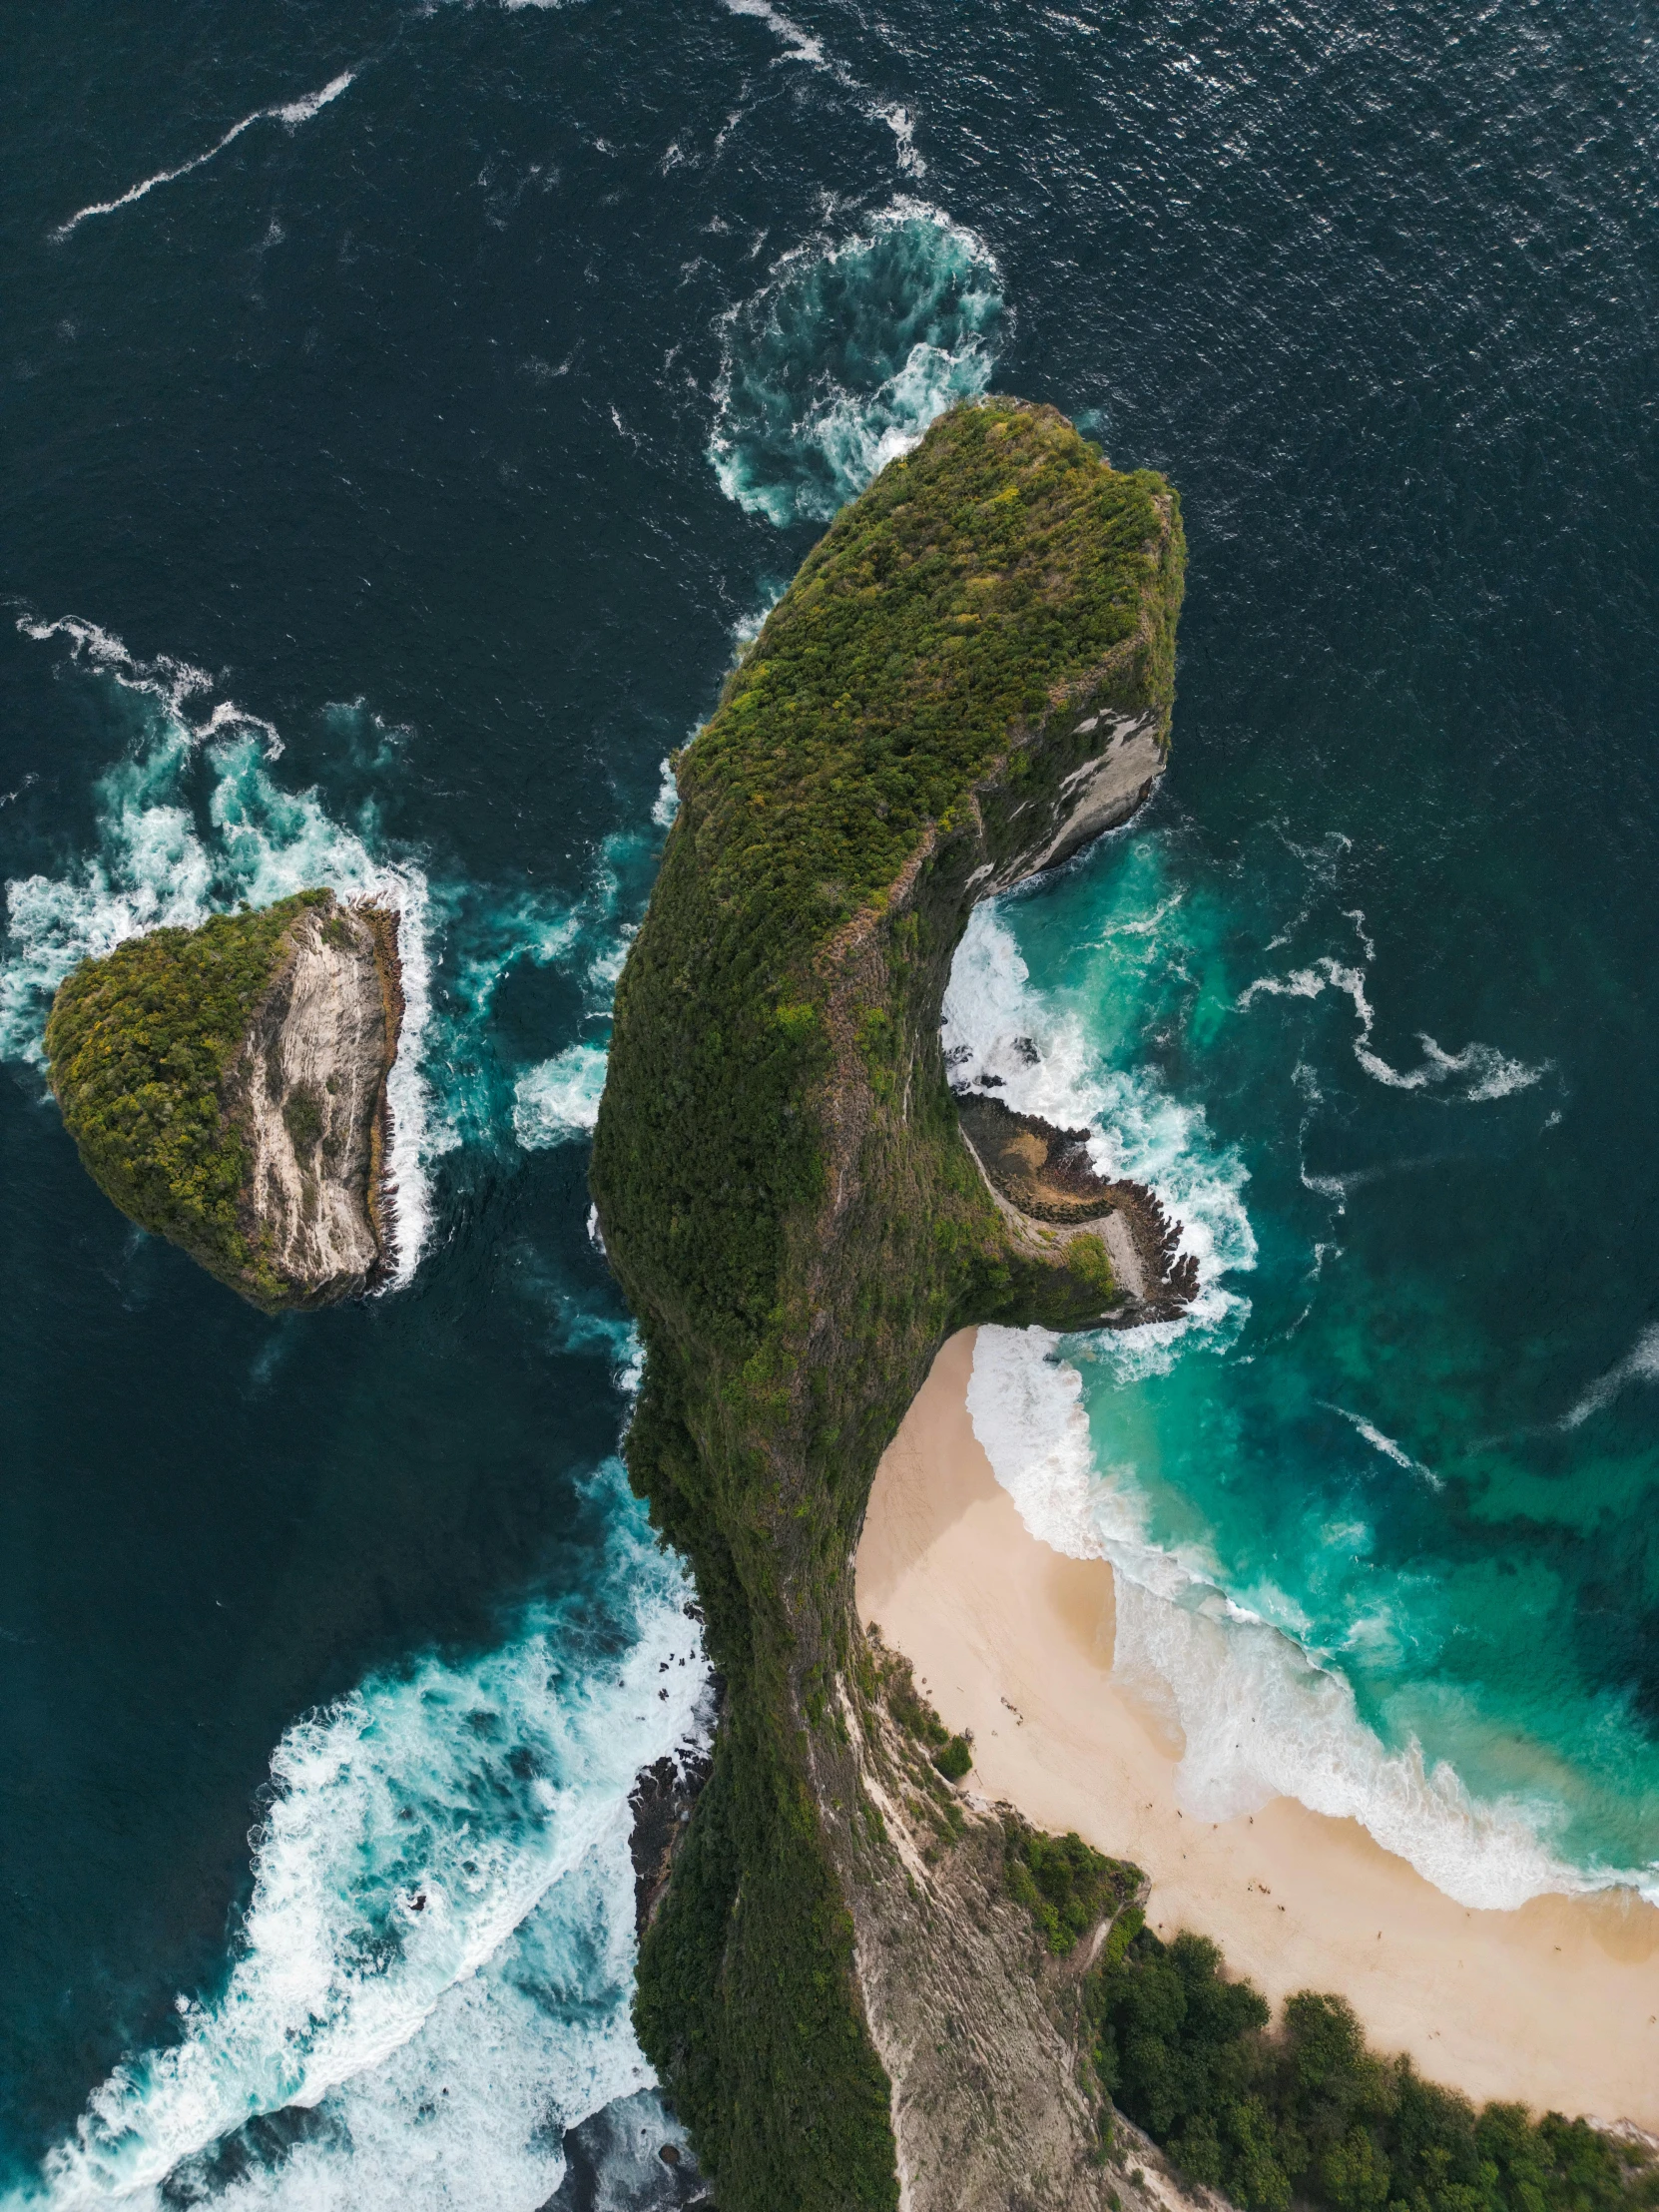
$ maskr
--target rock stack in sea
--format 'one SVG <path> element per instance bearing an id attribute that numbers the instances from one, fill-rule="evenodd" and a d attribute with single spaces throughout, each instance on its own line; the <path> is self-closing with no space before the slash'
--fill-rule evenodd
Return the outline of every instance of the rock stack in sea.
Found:
<path id="1" fill-rule="evenodd" d="M 369 1290 L 391 1270 L 394 1248 L 393 1194 L 387 1176 L 390 1125 L 387 1089 L 403 1012 L 395 913 L 313 888 L 262 909 L 215 916 L 197 929 L 165 928 L 131 939 L 73 971 L 58 991 L 45 1034 L 51 1083 L 84 1165 L 112 1201 L 143 1227 L 170 1239 L 237 1292 L 266 1311 L 316 1308 Z"/>

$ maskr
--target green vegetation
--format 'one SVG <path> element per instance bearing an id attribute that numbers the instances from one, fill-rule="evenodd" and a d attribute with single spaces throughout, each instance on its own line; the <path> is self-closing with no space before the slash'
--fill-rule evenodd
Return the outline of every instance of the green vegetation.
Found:
<path id="1" fill-rule="evenodd" d="M 1085 2003 L 1096 2032 L 1095 2064 L 1102 2084 L 1125 2113 L 1152 2136 L 1193 2179 L 1217 2187 L 1248 2212 L 1286 2212 L 1293 2201 L 1326 2212 L 1619 2212 L 1659 2203 L 1659 2175 L 1641 2151 L 1553 2113 L 1534 2123 L 1518 2105 L 1489 2104 L 1477 2113 L 1465 2097 L 1421 2080 L 1406 2057 L 1382 2058 L 1368 2050 L 1352 2008 L 1340 1997 L 1303 1992 L 1288 1999 L 1279 2032 L 1269 2032 L 1270 2008 L 1253 1985 L 1224 1979 L 1216 1945 L 1185 1932 L 1167 1945 L 1130 1911 L 1115 1925 L 1103 1964 L 1086 1985 Z"/>
<path id="2" fill-rule="evenodd" d="M 1005 1843 L 1005 1874 L 1009 1893 L 1031 1913 L 1049 1951 L 1062 1956 L 1137 1894 L 1144 1880 L 1139 1869 L 1096 1852 L 1072 1831 L 1057 1839 L 1016 1822 L 1008 1827 Z"/>
<path id="3" fill-rule="evenodd" d="M 221 1097 L 222 1080 L 276 965 L 285 929 L 300 911 L 331 896 L 326 890 L 305 890 L 261 910 L 214 916 L 198 929 L 162 928 L 123 943 L 104 958 L 84 962 L 59 986 L 45 1037 L 51 1083 L 84 1165 L 106 1195 L 142 1227 L 176 1242 L 213 1273 L 238 1288 L 276 1298 L 281 1288 L 249 1243 L 239 1214 L 246 1150 Z"/>
<path id="4" fill-rule="evenodd" d="M 641 1325 L 649 1356 L 627 1461 L 657 1525 L 692 1561 L 728 1703 L 717 1762 L 641 1957 L 638 2026 L 729 2212 L 883 2212 L 897 2201 L 886 2085 L 861 2013 L 846 1905 L 820 1807 L 860 1792 L 836 1687 L 867 1702 L 847 1566 L 876 1463 L 947 1333 L 977 1319 L 1076 1326 L 1099 1318 L 1119 1296 L 1098 1239 L 1053 1251 L 1013 1238 L 960 1137 L 938 1046 L 938 1012 L 950 958 L 986 868 L 1014 867 L 1059 815 L 1059 784 L 1098 747 L 1081 724 L 1103 708 L 1169 717 L 1183 553 L 1177 501 L 1154 474 L 1118 475 L 1053 411 L 996 399 L 954 410 L 838 518 L 809 558 L 678 767 L 681 805 L 648 914 L 624 971 L 591 1173 L 607 1250 Z M 963 1756 L 935 1718 L 926 1750 L 947 1773 Z M 941 1780 L 940 1830 L 956 1808 Z"/>
<path id="5" fill-rule="evenodd" d="M 948 1735 L 946 1741 L 933 1755 L 933 1763 L 941 1775 L 953 1783 L 962 1780 L 971 1769 L 973 1762 L 972 1746 L 965 1734 Z"/>

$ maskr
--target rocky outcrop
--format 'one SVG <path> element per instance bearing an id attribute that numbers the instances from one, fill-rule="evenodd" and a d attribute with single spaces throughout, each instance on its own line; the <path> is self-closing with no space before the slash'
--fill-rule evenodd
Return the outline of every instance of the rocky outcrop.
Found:
<path id="1" fill-rule="evenodd" d="M 288 930 L 284 952 L 229 1073 L 224 1094 L 227 1114 L 242 1133 L 248 1161 L 241 1205 L 245 1236 L 282 1287 L 282 1305 L 317 1307 L 368 1290 L 388 1271 L 392 1260 L 394 1199 L 384 1172 L 391 1123 L 386 1091 L 402 1015 L 394 913 L 330 899 L 307 908 Z"/>
<path id="2" fill-rule="evenodd" d="M 315 1308 L 369 1289 L 389 1272 L 394 1255 L 393 1197 L 387 1177 L 390 1125 L 387 1089 L 403 1016 L 395 913 L 314 888 L 262 909 L 215 915 L 198 929 L 162 928 L 131 939 L 71 972 L 57 993 L 45 1037 L 51 1084 L 85 1167 L 113 1202 L 144 1228 L 169 1239 L 245 1298 L 267 1311 Z"/>
<path id="3" fill-rule="evenodd" d="M 1090 1225 L 1100 1231 L 1128 1302 L 1107 1318 L 1107 1326 L 1129 1327 L 1176 1318 L 1198 1293 L 1197 1259 L 1177 1253 L 1182 1225 L 1169 1219 L 1154 1191 L 1132 1180 L 1099 1177 L 1090 1161 L 1091 1130 L 1061 1128 L 1013 1110 L 982 1092 L 957 1092 L 961 1129 L 996 1198 L 1025 1222 L 1040 1225 L 1038 1235 L 1064 1239 Z"/>

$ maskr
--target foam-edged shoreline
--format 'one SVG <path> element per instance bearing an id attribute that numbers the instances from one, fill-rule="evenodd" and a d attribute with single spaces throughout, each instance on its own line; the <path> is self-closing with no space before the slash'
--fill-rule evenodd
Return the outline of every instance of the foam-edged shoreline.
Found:
<path id="1" fill-rule="evenodd" d="M 1098 1848 L 1141 1864 L 1153 1879 L 1149 1919 L 1166 1934 L 1186 1925 L 1217 1939 L 1233 1972 L 1253 1979 L 1275 2003 L 1299 1987 L 1339 1991 L 1351 2000 L 1378 2048 L 1408 2050 L 1423 2074 L 1469 2093 L 1659 2130 L 1659 1911 L 1623 1889 L 1586 1897 L 1538 1896 L 1514 1910 L 1460 1905 L 1377 1843 L 1355 1819 L 1329 1817 L 1285 1796 L 1221 1821 L 1199 1818 L 1177 1803 L 1178 1725 L 1114 1677 L 1118 1582 L 1104 1557 L 1070 1557 L 1031 1534 L 977 1439 L 967 1405 L 974 1336 L 965 1332 L 948 1342 L 876 1473 L 857 1558 L 858 1613 L 908 1658 L 947 1726 L 973 1732 L 976 1768 L 967 1785 L 1056 1833 L 1073 1828 Z"/>

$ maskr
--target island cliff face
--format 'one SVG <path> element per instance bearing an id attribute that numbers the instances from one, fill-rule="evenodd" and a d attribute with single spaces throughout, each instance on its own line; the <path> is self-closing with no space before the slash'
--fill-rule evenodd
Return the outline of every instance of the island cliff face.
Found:
<path id="1" fill-rule="evenodd" d="M 856 1621 L 851 1562 L 874 1468 L 946 1335 L 975 1321 L 1072 1327 L 1143 1317 L 1149 1289 L 1121 1261 L 1168 1250 L 1167 1225 L 1125 1224 L 1112 1262 L 1113 1185 L 1032 1215 L 964 1142 L 939 1047 L 939 1009 L 952 955 L 974 901 L 1060 859 L 1131 813 L 1157 782 L 1167 749 L 1184 550 L 1176 494 L 1154 473 L 1118 474 L 1053 410 L 995 398 L 956 409 L 834 521 L 727 685 L 715 716 L 678 763 L 681 807 L 647 918 L 625 967 L 591 1177 L 606 1249 L 643 1328 L 648 1364 L 627 1459 L 658 1525 L 692 1560 L 726 1697 L 712 1771 L 641 1946 L 638 2028 L 730 2210 L 1104 2206 L 1098 2090 L 1079 2061 L 1076 1958 L 1057 1960 L 1010 1875 L 1008 1824 L 945 1782 L 924 1715 Z M 1047 1133 L 1033 1171 L 1064 1180 Z"/>
<path id="2" fill-rule="evenodd" d="M 170 1239 L 264 1311 L 323 1306 L 372 1287 L 390 1268 L 393 1223 L 384 1167 L 390 1122 L 385 1090 L 402 1020 L 394 915 L 313 889 L 257 912 L 215 917 L 196 931 L 163 928 L 75 969 L 58 991 L 45 1035 L 51 1082 L 84 1164 L 107 1195 L 141 1225 Z"/>

